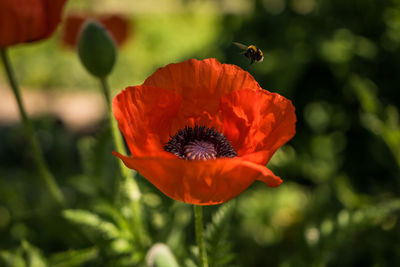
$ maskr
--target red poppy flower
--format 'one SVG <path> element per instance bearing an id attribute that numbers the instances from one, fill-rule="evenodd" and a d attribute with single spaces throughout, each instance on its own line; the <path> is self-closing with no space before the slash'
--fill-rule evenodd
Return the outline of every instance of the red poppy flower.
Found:
<path id="1" fill-rule="evenodd" d="M 82 26 L 86 20 L 92 18 L 100 22 L 111 34 L 118 45 L 122 45 L 127 39 L 128 35 L 128 24 L 127 20 L 123 17 L 119 15 L 110 15 L 94 16 L 92 17 L 83 15 L 73 14 L 66 17 L 62 38 L 64 44 L 70 47 L 74 47 L 76 46 L 79 33 Z"/>
<path id="2" fill-rule="evenodd" d="M 279 95 L 262 89 L 250 74 L 234 65 L 222 64 L 214 59 L 198 60 L 192 59 L 181 63 L 168 65 L 159 69 L 141 85 L 126 88 L 113 99 L 113 111 L 132 154 L 131 158 L 114 152 L 129 168 L 135 169 L 166 195 L 176 200 L 199 205 L 211 205 L 225 202 L 237 196 L 256 180 L 260 180 L 273 187 L 279 186 L 283 181 L 265 166 L 276 150 L 294 136 L 296 116 L 291 101 Z"/>
<path id="3" fill-rule="evenodd" d="M 66 0 L 0 0 L 0 47 L 4 47 L 20 43 L 29 42 L 44 39 L 51 35 L 60 21 L 63 6 Z"/>

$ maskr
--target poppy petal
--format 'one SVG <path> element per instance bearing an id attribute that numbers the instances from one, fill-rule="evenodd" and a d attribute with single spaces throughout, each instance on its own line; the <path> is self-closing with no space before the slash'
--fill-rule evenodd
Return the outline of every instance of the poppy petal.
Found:
<path id="1" fill-rule="evenodd" d="M 259 170 L 260 174 L 256 179 L 265 183 L 270 187 L 276 187 L 280 185 L 283 182 L 281 178 L 280 177 L 275 175 L 271 170 L 264 166 L 253 162 L 248 161 L 244 161 L 243 164 L 255 169 Z"/>
<path id="2" fill-rule="evenodd" d="M 135 169 L 140 173 L 166 195 L 176 200 L 198 205 L 211 205 L 223 203 L 237 196 L 249 186 L 253 183 L 255 179 L 259 179 L 271 186 L 278 186 L 282 181 L 269 170 L 265 167 L 251 162 L 245 161 L 240 158 L 221 158 L 216 160 L 200 161 L 189 161 L 177 158 L 149 157 L 144 158 L 124 156 L 114 151 L 113 154 L 121 159 L 128 168 Z"/>
<path id="3" fill-rule="evenodd" d="M 119 127 L 125 138 L 132 154 L 136 156 L 150 156 L 161 153 L 172 155 L 163 150 L 163 144 L 168 142 L 170 135 L 170 129 L 172 121 L 178 111 L 181 104 L 181 99 L 174 91 L 146 86 L 136 86 L 134 87 L 128 87 L 116 96 L 113 101 L 113 109 L 114 115 L 119 123 Z"/>
<path id="4" fill-rule="evenodd" d="M 244 89 L 228 93 L 221 98 L 220 106 L 222 113 L 224 128 L 223 133 L 231 142 L 232 146 L 238 154 L 238 156 L 246 156 L 250 160 L 256 163 L 265 165 L 269 160 L 277 149 L 293 137 L 295 133 L 295 124 L 296 120 L 295 111 L 291 101 L 278 94 L 269 92 L 265 90 L 253 89 Z M 257 153 L 258 158 L 248 155 L 260 151 L 263 153 Z"/>
<path id="5" fill-rule="evenodd" d="M 158 70 L 141 86 L 129 87 L 115 98 L 113 104 L 114 112 L 133 156 L 129 157 L 113 152 L 130 168 L 135 169 L 166 195 L 176 200 L 199 205 L 211 205 L 225 202 L 237 196 L 256 180 L 260 180 L 273 187 L 280 185 L 283 181 L 265 166 L 274 152 L 294 135 L 296 118 L 293 106 L 290 101 L 280 95 L 263 90 L 250 74 L 233 65 L 222 64 L 213 59 L 207 59 L 202 61 L 192 60 L 177 64 L 171 64 Z M 214 160 L 185 160 L 163 150 L 163 146 L 173 134 L 187 126 L 192 127 L 196 125 L 208 127 L 213 127 L 226 136 L 239 156 L 232 158 L 218 158 Z"/>
<path id="6" fill-rule="evenodd" d="M 34 41 L 46 38 L 54 31 L 61 19 L 62 8 L 66 0 L 2 0 L 0 3 L 0 25 L 2 25 L 0 32 L 0 47 L 4 47 L 20 43 Z"/>
<path id="7" fill-rule="evenodd" d="M 99 21 L 110 33 L 116 42 L 118 46 L 121 46 L 127 39 L 129 33 L 128 24 L 127 20 L 123 16 L 117 15 L 109 15 L 95 16 L 75 14 L 71 14 L 65 19 L 64 26 L 62 37 L 62 42 L 68 47 L 73 48 L 77 45 L 80 30 L 85 21 L 92 18 Z"/>
<path id="8" fill-rule="evenodd" d="M 48 16 L 48 18 L 46 22 L 46 28 L 47 26 L 46 35 L 47 35 L 51 34 L 55 29 L 58 24 L 61 20 L 61 15 L 64 4 L 67 0 L 42 0 L 41 2 L 43 3 L 45 12 Z"/>
<path id="9" fill-rule="evenodd" d="M 245 88 L 261 88 L 251 75 L 237 66 L 228 64 L 222 64 L 215 59 L 211 58 L 200 61 L 201 60 L 191 59 L 181 63 L 175 64 L 171 64 L 159 69 L 144 82 L 144 85 L 172 90 L 182 97 L 182 106 L 174 121 L 172 131 L 175 132 L 186 126 L 194 127 L 194 124 L 205 125 L 215 128 L 221 132 L 222 128 L 221 119 L 219 111 L 219 103 L 220 99 L 223 95 L 233 91 Z"/>

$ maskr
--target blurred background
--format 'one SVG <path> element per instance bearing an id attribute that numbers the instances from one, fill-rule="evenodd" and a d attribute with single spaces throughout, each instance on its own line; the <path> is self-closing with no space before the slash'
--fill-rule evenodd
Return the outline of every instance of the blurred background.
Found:
<path id="1" fill-rule="evenodd" d="M 45 155 L 67 199 L 69 210 L 61 212 L 55 208 L 32 163 L 16 105 L 3 71 L 0 80 L 0 266 L 141 266 L 147 250 L 135 247 L 129 238 L 127 222 L 132 215 L 126 200 L 115 198 L 118 185 L 116 161 L 110 153 L 112 146 L 106 116 L 106 109 L 98 82 L 83 69 L 73 46 L 73 28 L 66 32 L 69 18 L 92 16 L 106 20 L 111 16 L 118 17 L 117 26 L 112 26 L 119 40 L 119 53 L 116 66 L 109 80 L 114 95 L 127 86 L 140 84 L 159 67 L 191 58 L 216 57 L 220 62 L 238 65 L 252 74 L 264 89 L 281 94 L 293 101 L 298 119 L 296 136 L 276 153 L 268 166 L 285 181 L 279 188 L 270 188 L 258 181 L 235 200 L 220 206 L 205 208 L 210 266 L 400 266 L 400 126 L 399 122 L 400 90 L 400 0 L 351 0 L 155 0 L 151 1 L 111 0 L 82 1 L 69 0 L 64 11 L 64 19 L 55 35 L 42 42 L 11 47 L 10 54 L 28 111 L 32 118 Z M 142 191 L 146 226 L 154 242 L 167 242 L 181 266 L 195 266 L 195 242 L 191 206 L 170 200 L 159 192 L 142 177 L 137 176 Z M 259 46 L 265 54 L 264 62 L 251 65 L 236 46 L 232 45 L 232 41 Z"/>

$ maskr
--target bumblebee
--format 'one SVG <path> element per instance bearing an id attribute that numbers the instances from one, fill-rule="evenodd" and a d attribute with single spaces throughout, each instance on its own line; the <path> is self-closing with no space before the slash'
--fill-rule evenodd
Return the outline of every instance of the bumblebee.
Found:
<path id="1" fill-rule="evenodd" d="M 246 57 L 250 59 L 250 64 L 252 64 L 255 62 L 262 62 L 264 58 L 263 52 L 260 49 L 253 45 L 247 46 L 243 44 L 235 42 L 233 42 L 235 45 L 244 50 L 246 50 L 247 51 L 243 52 Z"/>

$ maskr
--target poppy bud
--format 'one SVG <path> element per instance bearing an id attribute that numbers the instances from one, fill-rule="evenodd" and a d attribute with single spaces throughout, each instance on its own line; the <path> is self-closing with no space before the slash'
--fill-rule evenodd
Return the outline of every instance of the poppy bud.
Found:
<path id="1" fill-rule="evenodd" d="M 105 27 L 99 23 L 93 20 L 89 20 L 82 28 L 79 39 L 78 46 L 78 52 L 80 59 L 82 63 L 89 72 L 93 75 L 99 78 L 103 78 L 110 74 L 115 63 L 116 57 L 116 48 L 114 40 Z"/>
<path id="2" fill-rule="evenodd" d="M 174 256 L 169 248 L 169 247 L 164 244 L 160 243 L 155 243 L 149 251 L 146 257 L 147 266 L 154 267 L 177 267 L 179 266 Z"/>

